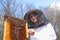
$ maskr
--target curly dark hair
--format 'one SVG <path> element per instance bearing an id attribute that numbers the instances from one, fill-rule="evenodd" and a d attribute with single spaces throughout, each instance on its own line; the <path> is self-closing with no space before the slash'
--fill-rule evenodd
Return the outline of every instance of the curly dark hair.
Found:
<path id="1" fill-rule="evenodd" d="M 29 26 L 29 28 L 33 28 L 40 27 L 43 25 L 47 24 L 48 22 L 48 21 L 41 10 L 35 9 L 33 10 L 31 10 L 26 13 L 24 17 L 24 19 L 28 22 Z M 37 16 L 38 24 L 37 25 L 32 22 L 31 19 L 31 15 L 33 15 Z"/>

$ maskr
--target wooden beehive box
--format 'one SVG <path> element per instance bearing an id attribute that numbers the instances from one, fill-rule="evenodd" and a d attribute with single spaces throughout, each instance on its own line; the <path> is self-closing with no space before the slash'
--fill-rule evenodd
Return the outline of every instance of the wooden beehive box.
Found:
<path id="1" fill-rule="evenodd" d="M 4 15 L 4 31 L 3 40 L 27 40 L 28 36 L 28 27 L 26 21 L 24 20 L 13 17 L 12 17 L 9 15 Z"/>

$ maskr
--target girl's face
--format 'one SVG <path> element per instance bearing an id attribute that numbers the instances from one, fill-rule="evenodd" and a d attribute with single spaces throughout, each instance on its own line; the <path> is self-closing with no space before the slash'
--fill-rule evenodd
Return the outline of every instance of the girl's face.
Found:
<path id="1" fill-rule="evenodd" d="M 31 15 L 31 21 L 34 23 L 38 22 L 37 21 L 37 16 L 35 15 Z"/>

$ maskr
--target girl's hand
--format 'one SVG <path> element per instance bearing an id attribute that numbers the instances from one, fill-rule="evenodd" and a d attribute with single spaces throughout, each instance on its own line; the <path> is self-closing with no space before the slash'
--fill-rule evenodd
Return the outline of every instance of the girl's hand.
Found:
<path id="1" fill-rule="evenodd" d="M 28 33 L 31 35 L 34 35 L 35 34 L 35 30 L 33 29 L 28 29 Z"/>

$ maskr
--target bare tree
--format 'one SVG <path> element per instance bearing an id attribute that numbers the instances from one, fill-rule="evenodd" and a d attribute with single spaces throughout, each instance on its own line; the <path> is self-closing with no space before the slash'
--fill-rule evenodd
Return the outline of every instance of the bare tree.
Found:
<path id="1" fill-rule="evenodd" d="M 45 8 L 44 11 L 45 9 L 45 14 L 47 18 L 52 24 L 54 26 L 57 36 L 57 40 L 60 40 L 59 36 L 60 38 L 60 13 L 59 15 L 60 11 L 60 10 L 58 10 L 56 5 L 58 4 L 54 4 L 52 8 L 50 4 L 50 6 Z"/>

